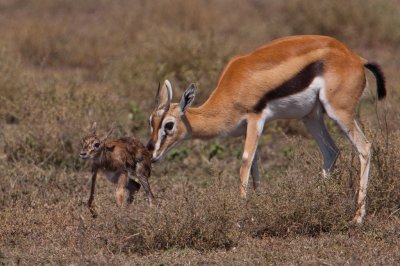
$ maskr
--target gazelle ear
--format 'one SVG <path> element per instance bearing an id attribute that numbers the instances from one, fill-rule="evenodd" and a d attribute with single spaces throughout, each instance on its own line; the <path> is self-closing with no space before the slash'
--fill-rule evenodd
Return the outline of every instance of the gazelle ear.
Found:
<path id="1" fill-rule="evenodd" d="M 160 85 L 159 85 L 155 101 L 155 108 L 159 109 L 163 108 L 166 111 L 168 111 L 170 106 L 171 100 L 173 95 L 172 92 L 172 86 L 169 80 L 165 80 L 165 81 L 162 87 L 160 89 Z"/>
<path id="2" fill-rule="evenodd" d="M 98 123 L 94 122 L 91 127 L 89 131 L 91 135 L 92 134 L 95 135 L 96 134 L 97 124 Z"/>
<path id="3" fill-rule="evenodd" d="M 191 84 L 186 90 L 182 96 L 180 102 L 179 107 L 182 115 L 185 112 L 190 105 L 191 105 L 194 100 L 195 96 L 195 92 L 196 88 L 194 84 Z"/>

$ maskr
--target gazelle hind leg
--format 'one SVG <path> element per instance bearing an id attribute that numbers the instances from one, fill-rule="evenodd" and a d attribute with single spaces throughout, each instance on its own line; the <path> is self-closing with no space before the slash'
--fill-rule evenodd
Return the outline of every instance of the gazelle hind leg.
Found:
<path id="1" fill-rule="evenodd" d="M 339 150 L 330 135 L 326 127 L 323 119 L 324 115 L 324 112 L 320 102 L 318 100 L 316 104 L 310 114 L 303 118 L 303 122 L 305 126 L 311 134 L 317 143 L 323 156 L 323 173 L 325 177 L 330 171 L 333 168 L 339 154 Z"/>
<path id="2" fill-rule="evenodd" d="M 371 153 L 371 144 L 367 140 L 364 135 L 362 131 L 355 120 L 353 120 L 353 130 L 349 131 L 350 135 L 349 137 L 353 144 L 356 148 L 359 154 L 361 168 L 360 179 L 360 184 L 358 193 L 357 206 L 354 219 L 353 220 L 355 223 L 360 224 L 362 223 L 366 212 L 366 196 L 369 178 L 370 165 Z"/>
<path id="3" fill-rule="evenodd" d="M 335 120 L 344 132 L 351 142 L 356 149 L 359 154 L 360 164 L 360 183 L 358 193 L 357 205 L 355 213 L 353 220 L 356 224 L 361 224 L 365 215 L 366 211 L 366 196 L 368 185 L 369 173 L 370 167 L 371 149 L 371 145 L 366 138 L 361 129 L 354 118 L 344 115 L 336 115 L 331 112 L 327 114 Z"/>
<path id="4" fill-rule="evenodd" d="M 249 115 L 247 123 L 246 137 L 242 159 L 242 164 L 240 169 L 241 183 L 240 193 L 242 198 L 246 198 L 249 177 L 251 169 L 257 168 L 257 162 L 252 168 L 253 163 L 256 153 L 258 142 L 263 126 L 263 122 L 261 117 L 255 114 L 253 115 Z M 258 169 L 255 173 L 257 176 L 254 180 L 258 180 Z"/>
<path id="5" fill-rule="evenodd" d="M 370 163 L 371 153 L 371 145 L 365 137 L 362 131 L 355 120 L 355 111 L 365 87 L 365 71 L 363 65 L 355 62 L 349 62 L 349 64 L 343 65 L 340 70 L 332 68 L 332 71 L 326 73 L 324 77 L 326 81 L 326 85 L 319 93 L 319 98 L 328 116 L 336 122 L 349 139 L 359 154 L 360 162 L 360 184 L 358 194 L 357 205 L 353 221 L 358 224 L 361 224 L 365 215 L 366 197 L 368 183 Z M 346 73 L 343 71 L 347 71 L 348 75 L 341 75 L 338 73 Z M 327 72 L 329 67 L 327 66 Z"/>

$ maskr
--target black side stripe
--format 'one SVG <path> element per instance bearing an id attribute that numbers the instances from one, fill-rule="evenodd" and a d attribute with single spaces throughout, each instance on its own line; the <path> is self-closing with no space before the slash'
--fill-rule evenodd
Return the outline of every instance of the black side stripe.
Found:
<path id="1" fill-rule="evenodd" d="M 273 100 L 292 95 L 298 93 L 302 91 L 309 86 L 315 77 L 322 75 L 324 68 L 323 62 L 319 61 L 311 63 L 305 67 L 293 77 L 280 85 L 274 89 L 266 93 L 258 102 L 253 108 L 254 111 L 258 113 L 262 111 L 266 106 L 268 102 Z"/>

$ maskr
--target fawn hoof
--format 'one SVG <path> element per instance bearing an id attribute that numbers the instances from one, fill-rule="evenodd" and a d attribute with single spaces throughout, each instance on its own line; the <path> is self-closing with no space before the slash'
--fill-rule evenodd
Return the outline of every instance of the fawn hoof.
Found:
<path id="1" fill-rule="evenodd" d="M 148 203 L 150 207 L 154 207 L 154 199 L 150 199 L 149 198 Z"/>
<path id="2" fill-rule="evenodd" d="M 90 206 L 92 205 L 88 206 L 89 210 L 91 214 L 92 218 L 97 218 L 98 214 L 94 207 L 95 206 Z"/>
<path id="3" fill-rule="evenodd" d="M 128 204 L 132 204 L 134 200 L 134 195 L 135 194 L 131 193 L 128 195 L 127 202 Z"/>
<path id="4" fill-rule="evenodd" d="M 240 192 L 240 196 L 242 200 L 246 200 L 247 198 L 247 189 L 245 188 L 241 188 Z"/>
<path id="5" fill-rule="evenodd" d="M 133 192 L 129 192 L 127 199 L 127 203 L 130 204 L 132 204 L 135 198 L 135 196 L 137 192 L 137 191 Z"/>
<path id="6" fill-rule="evenodd" d="M 124 207 L 126 199 L 126 193 L 125 189 L 118 189 L 116 192 L 116 200 L 119 207 L 122 208 Z"/>

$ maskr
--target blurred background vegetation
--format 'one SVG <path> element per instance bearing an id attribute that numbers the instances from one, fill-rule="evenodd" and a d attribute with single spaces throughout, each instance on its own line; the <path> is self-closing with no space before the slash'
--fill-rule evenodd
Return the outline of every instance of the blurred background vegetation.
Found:
<path id="1" fill-rule="evenodd" d="M 157 195 L 168 203 L 155 211 L 146 210 L 143 201 L 129 209 L 130 216 L 124 216 L 113 206 L 112 185 L 100 180 L 97 200 L 104 217 L 91 221 L 84 205 L 88 192 L 88 166 L 78 160 L 79 141 L 94 120 L 104 131 L 115 121 L 119 126 L 114 136 L 135 135 L 144 142 L 149 138 L 148 120 L 158 83 L 168 78 L 173 82 L 176 102 L 188 84 L 195 82 L 198 88 L 195 105 L 201 104 L 214 88 L 224 66 L 233 55 L 248 52 L 269 41 L 283 36 L 299 34 L 323 34 L 338 38 L 364 57 L 381 64 L 387 78 L 388 97 L 384 103 L 376 103 L 374 79 L 370 79 L 370 88 L 358 112 L 369 139 L 374 140 L 374 157 L 368 207 L 372 225 L 358 236 L 372 247 L 375 235 L 387 235 L 393 231 L 399 232 L 398 209 L 400 205 L 399 168 L 400 152 L 394 148 L 400 144 L 399 138 L 400 62 L 400 2 L 396 0 L 346 0 L 328 1 L 295 0 L 287 1 L 259 0 L 238 1 L 230 0 L 165 0 L 161 1 L 97 0 L 72 1 L 60 0 L 2 0 L 0 4 L 0 207 L 0 259 L 15 263 L 15 257 L 30 262 L 83 262 L 123 262 L 126 257 L 170 248 L 202 250 L 227 249 L 242 245 L 247 253 L 249 248 L 241 239 L 265 236 L 308 236 L 349 233 L 347 222 L 350 218 L 358 175 L 357 156 L 335 126 L 329 121 L 329 127 L 343 150 L 334 179 L 326 182 L 318 179 L 321 163 L 320 152 L 300 122 L 283 120 L 269 125 L 261 142 L 262 195 L 252 200 L 244 211 L 234 195 L 238 187 L 239 159 L 243 144 L 241 139 L 217 139 L 207 142 L 191 141 L 172 151 L 162 163 L 155 166 L 151 182 Z M 36 239 L 37 246 L 22 256 L 29 244 L 24 237 Z M 282 262 L 271 255 L 260 261 Z M 83 238 L 90 240 L 85 248 L 79 246 Z M 67 238 L 61 228 L 70 228 L 71 233 Z M 394 248 L 390 243 L 384 248 L 392 254 Z M 76 249 L 83 249 L 93 255 L 87 256 Z M 209 193 L 215 196 L 215 202 L 209 201 Z M 387 225 L 387 216 L 396 225 Z M 58 260 L 55 254 L 68 254 Z M 98 255 L 105 250 L 113 255 Z M 361 258 L 368 258 L 368 253 L 360 253 Z M 45 250 L 52 245 L 57 251 Z M 125 226 L 128 222 L 137 224 L 131 227 Z M 169 252 L 164 258 L 172 261 Z M 249 226 L 237 227 L 242 222 Z M 130 236 L 140 233 L 140 238 Z"/>

